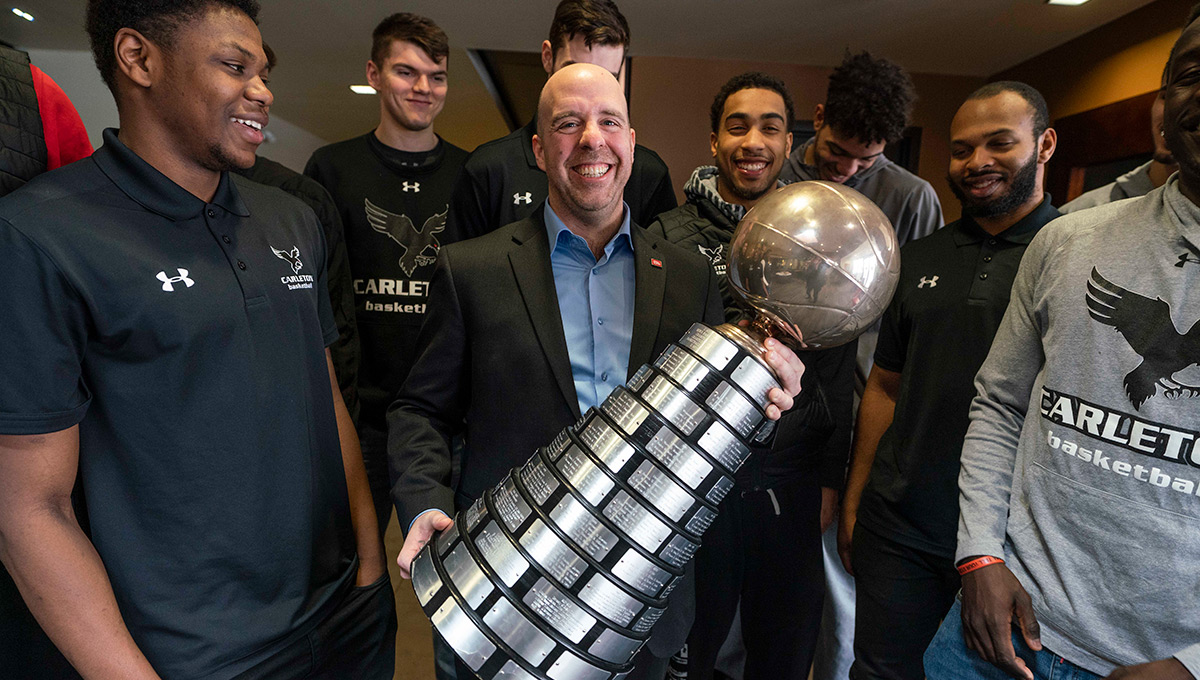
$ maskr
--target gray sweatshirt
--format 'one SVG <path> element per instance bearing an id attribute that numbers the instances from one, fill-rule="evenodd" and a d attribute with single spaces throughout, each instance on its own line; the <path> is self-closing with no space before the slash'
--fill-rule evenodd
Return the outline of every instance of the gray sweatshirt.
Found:
<path id="1" fill-rule="evenodd" d="M 1200 679 L 1200 415 L 1200 249 L 1200 209 L 1180 194 L 1177 177 L 1148 195 L 1065 216 L 1045 226 L 1027 250 L 1014 283 L 1011 301 L 988 357 L 978 375 L 959 476 L 961 510 L 957 558 L 982 554 L 1002 556 L 1031 596 L 1046 648 L 1101 676 L 1116 667 L 1175 656 Z"/>
<path id="2" fill-rule="evenodd" d="M 1065 214 L 1129 198 L 1140 197 L 1152 191 L 1155 187 L 1149 176 L 1152 161 L 1149 161 L 1118 177 L 1114 182 L 1086 192 L 1060 207 L 1059 211 Z"/>

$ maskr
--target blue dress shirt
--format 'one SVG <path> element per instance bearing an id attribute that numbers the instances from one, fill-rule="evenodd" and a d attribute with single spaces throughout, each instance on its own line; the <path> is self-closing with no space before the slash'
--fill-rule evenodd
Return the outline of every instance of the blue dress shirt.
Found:
<path id="1" fill-rule="evenodd" d="M 584 239 L 570 231 L 546 202 L 544 216 L 551 249 L 551 265 L 580 413 L 600 404 L 615 387 L 624 383 L 628 369 L 634 309 L 635 268 L 630 233 L 630 210 L 625 204 L 622 224 L 616 235 L 605 245 L 602 256 L 597 260 Z"/>

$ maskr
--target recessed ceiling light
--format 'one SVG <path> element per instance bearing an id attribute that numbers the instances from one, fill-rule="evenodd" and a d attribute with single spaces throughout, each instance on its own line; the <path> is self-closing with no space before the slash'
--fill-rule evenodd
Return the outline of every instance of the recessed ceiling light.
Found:
<path id="1" fill-rule="evenodd" d="M 12 11 L 15 15 L 24 19 L 31 22 L 35 20 L 33 15 L 20 9 L 16 7 L 12 7 Z"/>
<path id="2" fill-rule="evenodd" d="M 369 95 L 376 94 L 376 90 L 369 85 L 351 85 L 350 88 L 354 93 L 358 94 L 362 94 Z"/>
<path id="3" fill-rule="evenodd" d="M 1087 0 L 1046 0 L 1046 3 L 1050 5 L 1073 6 L 1081 5 L 1089 1 Z"/>

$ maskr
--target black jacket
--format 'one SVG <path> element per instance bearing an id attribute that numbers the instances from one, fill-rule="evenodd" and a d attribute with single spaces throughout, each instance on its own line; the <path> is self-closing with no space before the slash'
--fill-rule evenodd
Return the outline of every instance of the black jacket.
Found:
<path id="1" fill-rule="evenodd" d="M 4 96 L 0 98 L 0 164 L 0 195 L 6 195 L 47 169 L 48 158 L 40 112 L 28 55 L 24 52 L 0 46 L 0 83 L 3 87 Z"/>
<path id="2" fill-rule="evenodd" d="M 550 245 L 540 207 L 530 217 L 483 236 L 441 248 L 430 288 L 430 306 L 419 336 L 417 359 L 397 399 L 388 412 L 388 455 L 394 482 L 392 492 L 401 525 L 407 527 L 420 512 L 435 507 L 451 515 L 455 507 L 464 508 L 580 417 L 550 261 Z M 679 339 L 694 322 L 721 323 L 722 315 L 715 278 L 704 260 L 636 227 L 630 229 L 635 261 L 635 305 L 628 374 L 651 361 L 670 343 Z M 675 591 L 647 646 L 658 658 L 669 656 L 683 646 L 694 612 L 692 589 L 686 579 Z M 458 492 L 451 491 L 451 437 L 466 433 Z"/>
<path id="3" fill-rule="evenodd" d="M 839 489 L 843 486 L 852 430 L 855 342 L 831 349 L 799 352 L 806 369 L 796 404 L 779 422 L 773 443 L 750 457 L 738 473 L 738 483 L 754 486 L 766 486 L 801 475 L 812 476 L 820 486 Z M 745 308 L 734 301 L 725 272 L 726 252 L 736 226 L 715 204 L 688 191 L 688 202 L 658 217 L 647 229 L 654 235 L 706 256 L 717 277 L 727 320 L 733 322 L 750 317 Z"/>

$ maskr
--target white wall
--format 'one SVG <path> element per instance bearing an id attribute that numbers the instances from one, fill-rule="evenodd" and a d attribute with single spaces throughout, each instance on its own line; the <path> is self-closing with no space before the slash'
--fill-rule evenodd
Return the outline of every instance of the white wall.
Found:
<path id="1" fill-rule="evenodd" d="M 94 64 L 91 53 L 86 51 L 42 50 L 27 50 L 33 63 L 55 80 L 72 101 L 82 118 L 93 146 L 98 148 L 102 143 L 102 132 L 105 128 L 118 126 L 118 113 L 111 94 L 103 82 Z M 314 150 L 328 142 L 285 120 L 272 115 L 268 129 L 268 140 L 259 149 L 259 154 L 281 163 L 299 173 Z"/>

